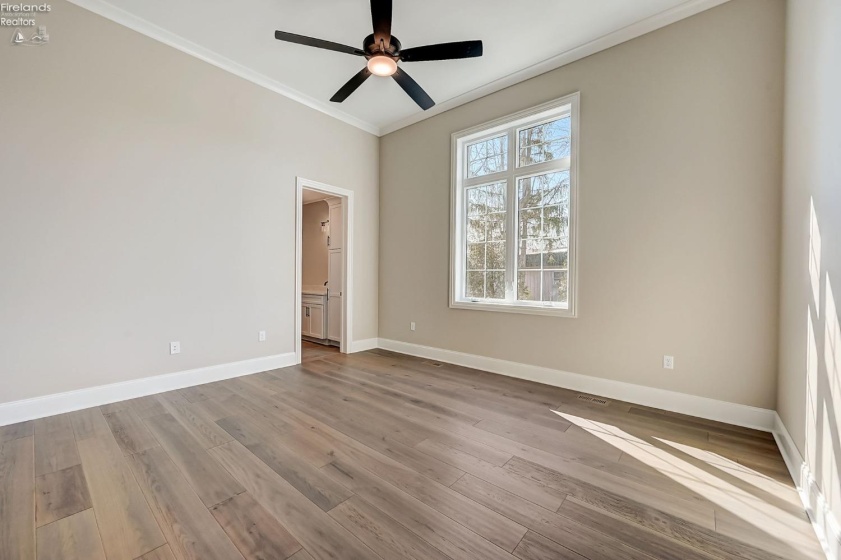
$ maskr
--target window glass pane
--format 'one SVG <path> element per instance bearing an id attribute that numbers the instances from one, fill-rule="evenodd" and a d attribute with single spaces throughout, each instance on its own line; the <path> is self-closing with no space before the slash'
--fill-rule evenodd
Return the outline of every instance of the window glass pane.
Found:
<path id="1" fill-rule="evenodd" d="M 483 299 L 505 299 L 506 239 L 506 182 L 500 182 L 466 189 L 465 194 L 467 216 L 466 225 L 465 297 Z"/>
<path id="2" fill-rule="evenodd" d="M 468 272 L 466 278 L 466 296 L 473 298 L 484 298 L 484 280 L 485 272 Z"/>
<path id="3" fill-rule="evenodd" d="M 520 217 L 521 229 L 520 233 L 522 238 L 540 238 L 542 229 L 541 208 L 528 208 L 520 210 Z"/>
<path id="4" fill-rule="evenodd" d="M 486 241 L 486 229 L 487 223 L 483 216 L 478 218 L 468 218 L 467 225 L 467 243 L 477 243 Z"/>
<path id="5" fill-rule="evenodd" d="M 518 267 L 521 269 L 540 269 L 543 250 L 543 240 L 537 239 L 521 239 L 518 256 Z"/>
<path id="6" fill-rule="evenodd" d="M 505 241 L 500 242 L 493 242 L 486 245 L 487 249 L 486 258 L 486 268 L 489 270 L 505 270 Z"/>
<path id="7" fill-rule="evenodd" d="M 518 300 L 525 301 L 540 301 L 541 291 L 541 273 L 538 269 L 537 271 L 522 271 L 518 272 Z"/>
<path id="8" fill-rule="evenodd" d="M 468 178 L 478 177 L 507 170 L 508 152 L 508 135 L 503 135 L 498 137 L 467 145 L 466 149 L 467 175 Z"/>
<path id="9" fill-rule="evenodd" d="M 485 270 L 485 259 L 486 243 L 480 243 L 478 244 L 468 244 L 467 259 L 467 270 L 477 270 L 481 271 Z"/>
<path id="10" fill-rule="evenodd" d="M 542 301 L 562 303 L 567 301 L 567 285 L 568 271 L 565 270 L 561 271 L 544 271 L 542 287 L 543 291 L 542 297 Z"/>
<path id="11" fill-rule="evenodd" d="M 488 241 L 500 241 L 505 239 L 506 227 L 505 212 L 490 214 L 487 217 L 487 237 Z"/>
<path id="12" fill-rule="evenodd" d="M 568 269 L 568 251 L 566 250 L 552 251 L 548 246 L 548 242 L 551 240 L 547 240 L 547 246 L 544 250 L 542 264 L 544 269 Z"/>
<path id="13" fill-rule="evenodd" d="M 518 138 L 518 148 L 519 152 L 518 167 L 526 166 L 558 159 L 570 156 L 571 120 L 569 116 L 519 131 Z"/>
<path id="14" fill-rule="evenodd" d="M 484 216 L 487 212 L 487 192 L 485 188 L 475 188 L 467 190 L 467 215 L 471 217 L 474 216 Z"/>
<path id="15" fill-rule="evenodd" d="M 568 302 L 569 236 L 570 190 L 570 171 L 559 171 L 518 179 L 517 200 L 518 207 L 517 232 L 517 300 L 549 302 L 563 304 Z"/>
<path id="16" fill-rule="evenodd" d="M 495 271 L 486 273 L 486 298 L 491 299 L 505 299 L 505 275 L 504 271 Z"/>

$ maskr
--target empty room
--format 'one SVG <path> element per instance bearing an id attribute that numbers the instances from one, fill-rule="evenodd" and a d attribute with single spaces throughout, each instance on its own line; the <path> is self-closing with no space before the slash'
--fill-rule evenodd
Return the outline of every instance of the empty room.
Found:
<path id="1" fill-rule="evenodd" d="M 196 0 L 41 0 L 0 6 L 0 560 L 841 560 L 841 2 L 837 0 L 536 0 L 532 2 L 367 0 L 200 2 Z"/>

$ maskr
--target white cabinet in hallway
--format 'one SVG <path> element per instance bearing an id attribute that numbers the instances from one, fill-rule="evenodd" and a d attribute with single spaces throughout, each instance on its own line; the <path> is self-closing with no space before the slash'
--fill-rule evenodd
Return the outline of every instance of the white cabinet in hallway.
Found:
<path id="1" fill-rule="evenodd" d="M 326 318 L 325 313 L 326 295 L 303 294 L 302 298 L 301 319 L 301 332 L 302 336 L 323 340 L 327 338 L 326 328 L 325 330 Z"/>

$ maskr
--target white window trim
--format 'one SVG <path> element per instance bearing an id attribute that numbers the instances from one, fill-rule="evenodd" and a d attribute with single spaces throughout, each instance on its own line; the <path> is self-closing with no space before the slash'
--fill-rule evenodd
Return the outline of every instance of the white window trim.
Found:
<path id="1" fill-rule="evenodd" d="M 451 139 L 451 210 L 450 233 L 450 274 L 449 307 L 453 308 L 574 318 L 578 316 L 578 247 L 579 167 L 578 163 L 580 134 L 579 127 L 580 94 L 577 92 L 550 102 L 452 134 Z M 566 308 L 550 306 L 540 302 L 531 303 L 522 301 L 508 302 L 471 301 L 461 297 L 459 288 L 464 285 L 464 268 L 459 264 L 465 262 L 463 206 L 464 202 L 462 192 L 466 187 L 490 183 L 510 175 L 512 168 L 516 176 L 519 169 L 527 176 L 540 171 L 546 164 L 535 164 L 526 168 L 515 167 L 519 156 L 516 142 L 508 147 L 509 158 L 508 171 L 467 179 L 464 170 L 464 148 L 466 144 L 497 135 L 501 131 L 514 127 L 519 128 L 545 122 L 554 112 L 566 106 L 570 107 L 571 146 L 570 167 L 570 216 L 568 270 L 568 304 Z M 515 232 L 516 212 L 511 212 L 512 201 L 507 201 L 509 232 Z M 514 251 L 510 251 L 507 260 L 511 260 Z M 513 267 L 515 263 L 507 262 L 506 266 Z"/>

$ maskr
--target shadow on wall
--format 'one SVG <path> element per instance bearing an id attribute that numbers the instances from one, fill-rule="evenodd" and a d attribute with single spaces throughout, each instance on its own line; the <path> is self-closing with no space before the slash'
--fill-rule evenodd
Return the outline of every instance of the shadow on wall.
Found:
<path id="1" fill-rule="evenodd" d="M 810 204 L 810 224 L 809 271 L 811 287 L 811 299 L 807 310 L 806 405 L 805 462 L 816 485 L 822 496 L 810 496 L 817 522 L 821 527 L 834 527 L 834 533 L 838 534 L 837 520 L 841 517 L 841 475 L 838 468 L 841 463 L 841 439 L 839 435 L 839 411 L 841 407 L 841 331 L 835 294 L 829 273 L 822 271 L 821 257 L 823 246 L 817 214 L 813 198 Z M 828 511 L 834 514 L 834 519 L 826 519 Z"/>

